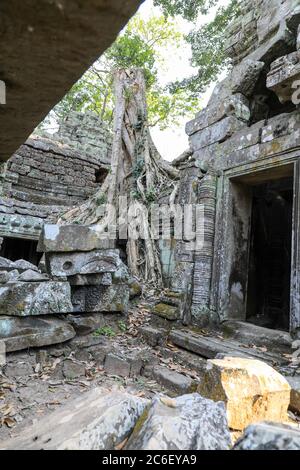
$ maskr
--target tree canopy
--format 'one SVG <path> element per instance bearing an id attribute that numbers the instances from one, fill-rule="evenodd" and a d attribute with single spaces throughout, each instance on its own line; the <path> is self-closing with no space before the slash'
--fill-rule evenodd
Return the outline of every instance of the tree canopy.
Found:
<path id="1" fill-rule="evenodd" d="M 222 70 L 229 66 L 229 61 L 225 58 L 224 48 L 225 36 L 224 31 L 227 26 L 238 13 L 240 0 L 229 0 L 225 7 L 224 0 L 153 0 L 155 6 L 161 7 L 162 15 L 144 19 L 138 13 L 129 23 L 109 49 L 95 62 L 45 120 L 41 127 L 49 127 L 49 122 L 60 121 L 73 110 L 83 112 L 87 110 L 93 111 L 99 115 L 101 119 L 111 125 L 115 106 L 112 88 L 112 78 L 115 71 L 128 68 L 142 69 L 146 79 L 149 126 L 159 126 L 162 130 L 171 125 L 177 124 L 183 116 L 187 119 L 193 115 L 195 108 L 199 107 L 199 99 L 201 95 L 210 84 L 215 81 Z M 191 64 L 198 73 L 170 83 L 162 85 L 159 79 L 159 68 L 165 67 L 166 57 L 164 53 L 169 47 L 175 55 L 187 42 L 190 46 L 192 53 Z M 194 23 L 194 27 L 189 34 L 185 36 L 179 31 L 178 22 L 178 16 Z M 196 23 L 200 15 L 206 15 L 211 12 L 213 7 L 217 10 L 213 20 L 207 22 L 199 28 Z"/>
<path id="2" fill-rule="evenodd" d="M 112 123 L 114 107 L 114 100 L 112 86 L 112 78 L 115 70 L 130 68 L 142 69 L 146 80 L 149 122 L 150 126 L 160 125 L 161 130 L 175 123 L 180 116 L 189 115 L 196 105 L 196 100 L 190 99 L 187 92 L 183 87 L 172 90 L 166 85 L 162 86 L 158 79 L 158 67 L 165 67 L 163 50 L 168 47 L 176 49 L 184 42 L 183 36 L 178 30 L 175 20 L 162 16 L 154 16 L 144 20 L 140 15 L 136 15 L 129 23 L 126 28 L 100 59 L 95 62 L 58 105 L 54 109 L 52 113 L 52 119 L 61 120 L 72 110 L 79 111 L 91 110 L 98 114 L 108 125 Z M 49 127 L 50 116 L 44 123 L 44 127 Z"/>
<path id="3" fill-rule="evenodd" d="M 154 0 L 154 4 L 161 7 L 166 17 L 174 17 L 178 15 L 190 21 L 196 21 L 200 14 L 207 15 L 212 7 L 217 7 L 216 15 L 213 20 L 206 23 L 198 29 L 195 27 L 186 37 L 187 42 L 191 45 L 192 53 L 192 65 L 198 69 L 198 73 L 195 76 L 189 77 L 180 82 L 176 82 L 171 85 L 170 89 L 175 92 L 179 89 L 191 92 L 193 96 L 197 96 L 205 90 L 209 84 L 215 81 L 221 71 L 229 65 L 224 52 L 225 34 L 225 30 L 229 23 L 238 15 L 240 0 L 229 0 L 228 6 L 222 6 L 221 0 Z"/>

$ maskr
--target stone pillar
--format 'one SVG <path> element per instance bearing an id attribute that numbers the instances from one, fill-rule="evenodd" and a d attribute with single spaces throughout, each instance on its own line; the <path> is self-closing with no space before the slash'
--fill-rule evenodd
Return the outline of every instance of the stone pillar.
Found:
<path id="1" fill-rule="evenodd" d="M 192 309 L 192 320 L 198 323 L 206 322 L 211 316 L 210 311 L 210 305 L 211 285 L 214 244 L 215 226 L 217 176 L 212 173 L 207 173 L 201 183 L 199 190 L 198 204 L 204 204 L 204 245 L 201 250 L 195 251 L 194 258 L 193 290 Z"/>
<path id="2" fill-rule="evenodd" d="M 172 279 L 171 286 L 174 290 L 183 292 L 184 293 L 191 292 L 192 286 L 193 275 L 194 253 L 193 246 L 191 246 L 191 242 L 186 241 L 184 240 L 177 240 L 175 250 L 175 267 Z M 177 203 L 181 205 L 183 210 L 186 204 L 195 204 L 197 201 L 197 195 L 199 183 L 199 169 L 193 164 L 184 170 L 184 174 L 181 180 Z"/>

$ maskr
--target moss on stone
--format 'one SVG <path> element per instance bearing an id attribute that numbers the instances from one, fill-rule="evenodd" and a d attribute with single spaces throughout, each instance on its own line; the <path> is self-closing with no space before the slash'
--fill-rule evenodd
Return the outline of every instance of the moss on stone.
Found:
<path id="1" fill-rule="evenodd" d="M 156 315 L 160 316 L 168 320 L 178 320 L 179 317 L 178 308 L 164 303 L 159 303 L 152 309 L 152 313 Z"/>

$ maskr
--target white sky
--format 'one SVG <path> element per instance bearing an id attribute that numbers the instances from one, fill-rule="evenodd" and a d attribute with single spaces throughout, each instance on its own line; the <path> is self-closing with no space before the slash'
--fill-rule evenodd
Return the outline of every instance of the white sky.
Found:
<path id="1" fill-rule="evenodd" d="M 178 126 L 174 126 L 162 132 L 157 126 L 151 132 L 155 143 L 162 156 L 167 160 L 172 160 L 178 156 L 188 148 L 188 139 L 185 133 L 185 125 L 189 118 L 183 118 Z M 165 71 L 159 71 L 159 79 L 162 85 L 176 80 L 185 78 L 197 72 L 198 71 L 190 66 L 191 51 L 189 45 L 187 45 L 179 50 L 167 50 L 164 58 L 166 63 Z M 153 0 L 146 0 L 144 4 L 140 7 L 139 12 L 144 18 L 154 15 L 161 15 L 161 10 L 157 7 L 153 7 Z M 177 20 L 180 31 L 185 34 L 194 28 L 194 24 L 186 21 L 178 16 Z M 206 105 L 214 87 L 214 83 L 207 91 L 199 101 L 199 106 L 195 110 L 195 114 Z M 212 12 L 206 16 L 198 18 L 197 23 L 197 27 L 212 19 L 215 13 L 215 9 L 212 9 Z M 227 5 L 230 0 L 224 0 L 220 1 L 220 5 Z"/>
<path id="2" fill-rule="evenodd" d="M 191 50 L 189 45 L 184 41 L 180 49 L 170 47 L 162 53 L 165 65 L 163 69 L 159 68 L 159 80 L 162 85 L 167 84 L 173 81 L 180 80 L 197 73 L 197 69 L 190 67 Z M 192 116 L 186 116 L 179 121 L 178 125 L 174 125 L 167 130 L 161 131 L 158 127 L 152 128 L 151 133 L 154 141 L 163 158 L 170 161 L 177 157 L 188 148 L 188 138 L 185 132 L 185 126 Z M 194 28 L 199 27 L 213 18 L 217 9 L 213 8 L 209 15 L 199 17 L 196 25 L 185 20 L 181 17 L 176 18 L 179 31 L 186 34 Z M 140 7 L 139 12 L 142 17 L 146 19 L 154 15 L 158 16 L 162 14 L 161 9 L 153 6 L 153 0 L 146 0 Z M 212 84 L 199 100 L 199 104 L 195 109 L 194 115 L 204 107 L 205 107 L 215 85 L 216 84 Z M 57 130 L 57 124 L 52 122 L 48 130 L 51 134 Z M 220 0 L 218 5 L 227 5 L 230 0 Z"/>

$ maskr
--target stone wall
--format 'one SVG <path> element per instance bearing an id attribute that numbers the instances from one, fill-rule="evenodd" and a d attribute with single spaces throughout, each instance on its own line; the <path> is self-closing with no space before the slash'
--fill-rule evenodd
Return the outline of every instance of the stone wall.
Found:
<path id="1" fill-rule="evenodd" d="M 87 112 L 83 113 L 73 111 L 61 122 L 58 132 L 53 135 L 54 140 L 59 142 L 72 148 L 83 154 L 87 154 L 98 160 L 100 162 L 106 164 L 110 162 L 112 142 L 112 132 L 104 122 L 93 112 Z"/>
<path id="2" fill-rule="evenodd" d="M 249 219 L 250 215 L 244 193 L 236 194 L 232 188 L 232 178 L 241 176 L 249 187 L 257 178 L 263 181 L 267 178 L 277 178 L 292 174 L 297 179 L 299 174 L 300 124 L 300 112 L 292 102 L 292 83 L 300 79 L 298 30 L 300 21 L 300 1 L 258 0 L 241 2 L 241 15 L 229 29 L 228 54 L 233 60 L 234 67 L 225 80 L 217 85 L 206 108 L 196 114 L 195 119 L 187 124 L 186 129 L 193 155 L 182 167 L 181 191 L 194 195 L 192 201 L 205 204 L 204 221 L 204 248 L 199 252 L 195 251 L 187 256 L 183 245 L 177 242 L 173 287 L 186 292 L 192 283 L 191 322 L 202 324 L 210 320 L 218 322 L 232 317 L 244 319 L 247 285 L 246 281 Z M 295 178 L 294 226 L 292 274 L 291 330 L 300 326 L 299 297 L 299 231 L 299 181 Z M 188 196 L 182 199 L 182 203 L 192 199 Z"/>
<path id="3" fill-rule="evenodd" d="M 21 238 L 38 239 L 44 222 L 55 222 L 59 214 L 84 201 L 94 193 L 109 170 L 111 146 L 111 136 L 96 116 L 76 113 L 70 115 L 66 121 L 62 123 L 58 133 L 49 138 L 34 136 L 26 141 L 8 161 L 2 165 L 1 180 L 0 211 L 0 236 L 16 236 Z"/>

